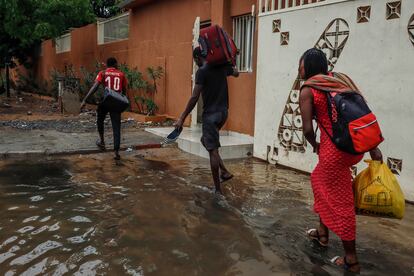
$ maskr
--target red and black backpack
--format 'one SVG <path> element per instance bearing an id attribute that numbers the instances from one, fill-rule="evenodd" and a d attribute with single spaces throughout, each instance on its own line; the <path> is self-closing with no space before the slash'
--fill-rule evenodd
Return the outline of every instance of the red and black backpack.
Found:
<path id="1" fill-rule="evenodd" d="M 232 38 L 226 33 L 224 29 L 217 25 L 215 25 L 200 30 L 199 42 L 202 56 L 206 58 L 208 63 L 217 65 L 222 64 L 230 63 L 236 66 L 236 59 L 238 52 L 238 50 Z"/>
<path id="2" fill-rule="evenodd" d="M 357 155 L 365 153 L 375 148 L 384 141 L 380 127 L 376 117 L 371 111 L 362 95 L 356 92 L 347 92 L 343 93 L 329 92 L 324 92 L 327 97 L 328 112 L 332 126 L 333 132 L 331 136 L 325 129 L 325 131 L 337 148 L 345 152 Z M 322 128 L 324 127 L 320 124 Z"/>

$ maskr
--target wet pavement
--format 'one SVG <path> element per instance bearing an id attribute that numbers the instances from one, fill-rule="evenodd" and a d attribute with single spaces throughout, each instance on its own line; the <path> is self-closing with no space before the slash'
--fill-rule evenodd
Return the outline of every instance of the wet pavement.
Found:
<path id="1" fill-rule="evenodd" d="M 9 129 L 6 131 L 0 128 L 1 135 L 0 136 L 0 158 L 13 158 L 20 155 L 27 156 L 40 156 L 58 154 L 71 154 L 92 151 L 99 151 L 95 143 L 99 136 L 97 132 L 69 133 L 52 130 L 46 131 L 40 130 L 24 131 L 13 129 Z M 121 134 L 121 149 L 126 148 L 133 147 L 137 145 L 145 145 L 159 143 L 163 140 L 161 137 L 146 132 L 142 129 L 124 129 Z M 112 130 L 105 131 L 105 139 L 106 147 L 109 151 L 113 149 L 113 141 Z"/>
<path id="2" fill-rule="evenodd" d="M 334 275 L 343 275 L 343 271 L 328 264 L 327 259 L 342 254 L 341 244 L 336 237 L 332 237 L 330 249 L 323 250 L 306 239 L 305 230 L 316 225 L 317 219 L 311 211 L 312 196 L 308 176 L 286 169 L 276 167 L 254 159 L 234 160 L 226 162 L 236 177 L 224 185 L 226 200 L 214 196 L 211 190 L 211 181 L 208 161 L 182 152 L 175 148 L 124 153 L 122 162 L 114 163 L 111 154 L 104 154 L 35 160 L 7 160 L 0 163 L 0 274 L 9 275 L 103 275 Z M 414 275 L 414 207 L 408 206 L 403 221 L 358 216 L 358 249 L 363 275 Z"/>

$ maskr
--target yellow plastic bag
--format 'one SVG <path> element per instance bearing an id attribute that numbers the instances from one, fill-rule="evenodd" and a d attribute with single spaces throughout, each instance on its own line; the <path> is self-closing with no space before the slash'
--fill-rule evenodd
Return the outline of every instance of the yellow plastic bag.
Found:
<path id="1" fill-rule="evenodd" d="M 405 211 L 405 201 L 403 193 L 396 178 L 387 165 L 378 161 L 368 160 L 364 161 L 368 164 L 368 168 L 364 170 L 358 175 L 354 181 L 354 194 L 356 210 L 358 214 L 402 219 Z"/>

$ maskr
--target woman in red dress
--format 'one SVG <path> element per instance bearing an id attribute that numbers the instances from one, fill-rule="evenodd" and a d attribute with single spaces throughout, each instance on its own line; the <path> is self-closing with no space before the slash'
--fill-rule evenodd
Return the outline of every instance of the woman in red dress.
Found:
<path id="1" fill-rule="evenodd" d="M 316 241 L 323 247 L 328 246 L 329 236 L 329 230 L 339 236 L 342 241 L 345 252 L 345 257 L 337 257 L 332 260 L 334 264 L 339 265 L 352 272 L 360 272 L 360 267 L 357 259 L 355 246 L 356 224 L 351 168 L 362 159 L 364 155 L 354 155 L 338 150 L 330 139 L 326 132 L 332 135 L 332 125 L 328 114 L 327 99 L 325 92 L 307 86 L 306 81 L 300 92 L 300 105 L 303 122 L 303 131 L 308 142 L 313 146 L 314 150 L 319 156 L 319 161 L 311 176 L 311 180 L 314 197 L 314 211 L 319 215 L 320 223 L 318 229 L 312 229 L 307 232 L 309 238 Z M 337 74 L 343 78 L 336 77 L 334 73 L 328 73 L 328 62 L 325 54 L 320 50 L 314 48 L 305 52 L 300 61 L 299 72 L 301 79 L 306 80 L 318 78 L 320 87 L 339 93 L 346 91 L 359 91 L 353 82 L 343 74 Z M 313 126 L 313 118 L 317 118 L 317 122 L 321 130 L 320 143 L 317 142 Z M 372 160 L 382 160 L 381 152 L 378 148 L 370 152 Z"/>

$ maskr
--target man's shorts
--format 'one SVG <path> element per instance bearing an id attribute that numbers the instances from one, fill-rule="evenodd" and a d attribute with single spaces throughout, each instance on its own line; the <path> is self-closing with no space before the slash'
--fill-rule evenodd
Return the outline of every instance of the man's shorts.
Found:
<path id="1" fill-rule="evenodd" d="M 202 121 L 202 133 L 201 142 L 208 152 L 217 149 L 221 146 L 219 139 L 220 137 L 219 132 L 225 123 L 227 119 L 228 113 L 227 111 L 220 111 L 218 112 L 203 114 Z"/>

